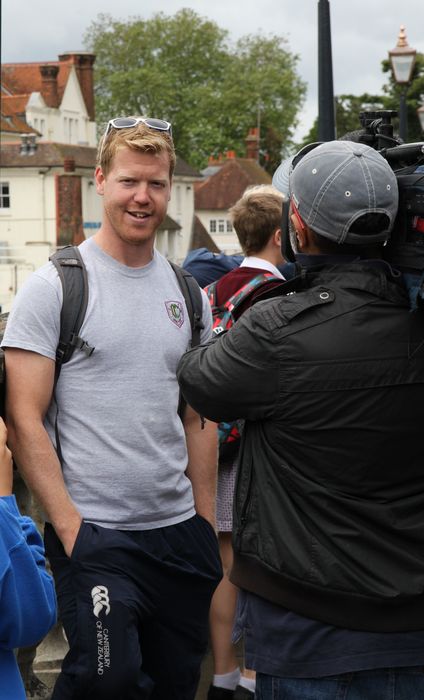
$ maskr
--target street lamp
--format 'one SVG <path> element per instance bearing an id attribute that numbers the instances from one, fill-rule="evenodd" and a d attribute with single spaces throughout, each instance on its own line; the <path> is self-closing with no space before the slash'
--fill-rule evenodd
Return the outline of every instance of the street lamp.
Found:
<path id="1" fill-rule="evenodd" d="M 334 104 L 333 81 L 332 56 L 331 41 L 330 8 L 329 0 L 318 0 L 318 101 L 319 105 L 318 126 L 318 141 L 330 141 L 335 139 L 335 123 Z"/>
<path id="2" fill-rule="evenodd" d="M 396 47 L 389 52 L 390 61 L 396 83 L 400 86 L 401 90 L 400 94 L 399 129 L 400 136 L 404 142 L 407 140 L 407 113 L 406 96 L 408 84 L 410 83 L 415 62 L 416 50 L 409 46 L 406 36 L 405 27 L 401 25 Z"/>

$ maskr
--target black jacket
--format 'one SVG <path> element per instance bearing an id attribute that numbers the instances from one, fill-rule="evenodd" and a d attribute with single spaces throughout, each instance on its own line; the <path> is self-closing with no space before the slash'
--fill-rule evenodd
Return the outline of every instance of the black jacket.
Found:
<path id="1" fill-rule="evenodd" d="M 184 397 L 197 410 L 212 420 L 246 419 L 235 495 L 233 583 L 305 616 L 342 627 L 382 632 L 424 629 L 424 312 L 410 312 L 407 294 L 391 276 L 389 268 L 364 262 L 326 267 L 308 273 L 305 291 L 258 303 L 246 313 L 229 332 L 213 343 L 190 350 L 181 360 L 178 373 Z"/>

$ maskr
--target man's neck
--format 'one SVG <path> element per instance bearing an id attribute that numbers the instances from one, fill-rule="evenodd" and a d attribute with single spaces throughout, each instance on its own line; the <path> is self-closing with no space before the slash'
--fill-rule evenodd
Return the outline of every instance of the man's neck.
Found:
<path id="1" fill-rule="evenodd" d="M 261 260 L 264 260 L 270 263 L 275 267 L 284 262 L 281 258 L 281 256 L 278 252 L 270 251 L 260 251 L 253 256 L 251 256 Z"/>
<path id="2" fill-rule="evenodd" d="M 275 276 L 282 277 L 276 265 L 267 258 L 256 256 L 246 256 L 242 262 L 240 267 L 249 267 L 254 268 L 260 270 L 265 270 L 270 272 L 274 274 Z"/>
<path id="3" fill-rule="evenodd" d="M 154 252 L 154 248 L 151 240 L 136 244 L 128 243 L 117 238 L 112 238 L 107 235 L 102 226 L 94 236 L 94 240 L 100 249 L 120 263 L 128 267 L 136 268 L 143 267 L 151 262 Z"/>

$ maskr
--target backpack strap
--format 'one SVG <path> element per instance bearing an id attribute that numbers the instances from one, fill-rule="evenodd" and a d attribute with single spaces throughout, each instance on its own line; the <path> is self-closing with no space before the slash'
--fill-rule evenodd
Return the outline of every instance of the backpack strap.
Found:
<path id="1" fill-rule="evenodd" d="M 218 280 L 217 280 L 204 287 L 205 294 L 206 293 L 208 297 L 208 298 L 211 308 L 217 306 L 217 300 L 216 289 Z"/>
<path id="2" fill-rule="evenodd" d="M 270 272 L 262 272 L 246 283 L 234 294 L 227 300 L 223 306 L 231 312 L 254 290 L 258 288 L 262 283 L 273 281 L 282 281 L 281 279 Z"/>
<path id="3" fill-rule="evenodd" d="M 194 347 L 200 344 L 200 332 L 204 327 L 202 320 L 202 315 L 203 307 L 201 291 L 197 282 L 191 274 L 173 262 L 169 261 L 172 268 L 175 274 L 186 304 L 192 332 L 191 347 Z"/>
<path id="4" fill-rule="evenodd" d="M 63 297 L 60 321 L 60 333 L 58 345 L 56 351 L 56 359 L 53 396 L 56 404 L 55 429 L 57 454 L 61 465 L 63 461 L 58 426 L 59 408 L 56 397 L 56 387 L 63 363 L 68 362 L 77 348 L 81 350 L 90 356 L 95 349 L 78 335 L 83 322 L 88 302 L 88 281 L 86 269 L 78 248 L 70 245 L 56 251 L 49 259 L 57 270 L 62 286 Z"/>
<path id="5" fill-rule="evenodd" d="M 56 381 L 57 381 L 62 365 L 70 360 L 76 348 L 90 356 L 94 350 L 79 334 L 85 315 L 88 301 L 88 282 L 86 269 L 78 248 L 70 245 L 58 250 L 49 258 L 56 268 L 62 285 L 63 295 L 60 323 L 60 337 L 56 352 Z"/>
<path id="6" fill-rule="evenodd" d="M 234 315 L 236 308 L 250 296 L 256 290 L 262 285 L 267 286 L 269 282 L 284 281 L 272 273 L 264 271 L 260 273 L 240 287 L 225 303 L 217 307 L 221 313 L 214 321 L 213 330 L 214 334 L 218 335 L 231 327 L 234 323 L 236 319 Z M 212 303 L 211 298 L 208 293 L 210 303 Z M 212 291 L 215 297 L 215 288 Z"/>
<path id="7" fill-rule="evenodd" d="M 171 261 L 169 262 L 175 274 L 186 304 L 192 332 L 191 347 L 194 347 L 200 344 L 200 331 L 205 327 L 202 321 L 203 307 L 202 296 L 200 288 L 197 282 L 191 274 Z M 178 414 L 183 421 L 183 419 L 186 402 L 180 390 L 178 408 Z M 201 416 L 201 424 L 203 430 L 205 423 L 204 416 Z"/>

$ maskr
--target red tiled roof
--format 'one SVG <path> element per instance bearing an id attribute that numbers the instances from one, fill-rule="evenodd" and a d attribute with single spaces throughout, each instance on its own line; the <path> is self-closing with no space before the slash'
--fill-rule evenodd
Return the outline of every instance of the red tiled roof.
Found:
<path id="1" fill-rule="evenodd" d="M 1 101 L 1 111 L 3 115 L 9 116 L 18 115 L 16 114 L 24 115 L 27 103 L 30 97 L 30 94 L 24 94 L 22 95 L 6 95 L 2 96 Z"/>
<path id="2" fill-rule="evenodd" d="M 216 173 L 203 182 L 195 184 L 195 210 L 228 210 L 241 196 L 248 186 L 262 184 L 271 184 L 272 178 L 255 160 L 244 158 L 229 158 Z"/>
<path id="3" fill-rule="evenodd" d="M 10 116 L 4 113 L 0 114 L 0 131 L 6 133 L 19 135 L 20 134 L 34 134 L 38 136 L 40 135 L 40 133 L 27 124 L 25 120 L 21 119 L 19 116 L 15 115 Z"/>
<path id="4" fill-rule="evenodd" d="M 73 61 L 45 61 L 47 62 L 27 63 L 19 63 L 3 64 L 1 71 L 1 79 L 8 91 L 16 95 L 23 95 L 34 92 L 39 92 L 43 94 L 43 87 L 40 66 L 46 65 L 57 66 L 59 70 L 57 77 L 58 97 L 61 102 Z"/>

